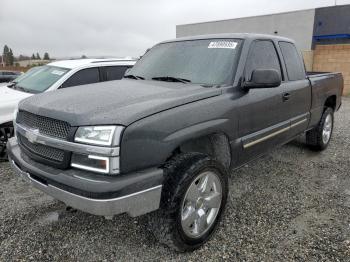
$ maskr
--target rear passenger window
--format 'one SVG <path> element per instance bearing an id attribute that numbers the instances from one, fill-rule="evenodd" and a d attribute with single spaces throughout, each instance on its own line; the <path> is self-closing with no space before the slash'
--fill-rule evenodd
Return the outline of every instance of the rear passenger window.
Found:
<path id="1" fill-rule="evenodd" d="M 68 87 L 81 85 L 94 83 L 99 82 L 99 69 L 97 68 L 89 68 L 87 69 L 83 69 L 77 72 L 73 75 L 65 82 L 63 83 L 62 87 L 64 88 Z"/>
<path id="2" fill-rule="evenodd" d="M 281 68 L 278 56 L 274 45 L 271 41 L 265 40 L 260 40 L 254 42 L 249 52 L 246 64 L 245 72 L 245 76 L 246 80 L 251 81 L 252 72 L 257 69 L 273 69 L 277 70 L 280 74 L 282 76 L 281 72 Z"/>
<path id="3" fill-rule="evenodd" d="M 286 42 L 279 42 L 279 45 L 281 49 L 287 71 L 288 78 L 290 81 L 299 80 L 305 79 L 306 76 L 304 68 L 304 63 L 303 65 L 302 60 L 294 44 Z"/>
<path id="4" fill-rule="evenodd" d="M 129 67 L 125 66 L 107 66 L 109 67 L 104 67 L 106 74 L 106 81 L 116 80 L 120 80 L 124 76 L 125 72 Z"/>

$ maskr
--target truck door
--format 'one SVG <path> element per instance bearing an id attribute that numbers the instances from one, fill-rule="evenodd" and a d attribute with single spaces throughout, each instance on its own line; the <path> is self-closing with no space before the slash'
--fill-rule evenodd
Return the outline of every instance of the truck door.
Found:
<path id="1" fill-rule="evenodd" d="M 274 42 L 267 40 L 257 40 L 252 43 L 248 55 L 246 63 L 244 76 L 247 82 L 250 80 L 253 71 L 257 69 L 275 69 L 282 75 L 282 82 L 281 86 L 273 88 L 263 88 L 251 89 L 244 95 L 240 98 L 239 115 L 239 134 L 241 138 L 242 150 L 239 156 L 239 163 L 245 162 L 258 155 L 264 153 L 275 146 L 284 142 L 287 138 L 290 124 L 289 117 L 289 113 L 282 99 L 283 90 L 285 89 L 284 77 L 282 73 L 280 60 Z"/>
<path id="2" fill-rule="evenodd" d="M 308 124 L 310 117 L 310 111 L 312 98 L 312 92 L 310 83 L 306 76 L 305 68 L 301 56 L 293 43 L 281 41 L 279 45 L 283 58 L 286 70 L 286 81 L 284 85 L 283 96 L 284 104 L 291 122 L 291 127 L 289 133 L 289 139 L 305 131 L 308 126 Z"/>

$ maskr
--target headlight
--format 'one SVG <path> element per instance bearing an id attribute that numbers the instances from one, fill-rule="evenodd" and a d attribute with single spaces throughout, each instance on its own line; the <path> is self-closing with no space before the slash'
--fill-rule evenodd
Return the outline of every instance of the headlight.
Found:
<path id="1" fill-rule="evenodd" d="M 109 146 L 115 145 L 119 145 L 121 133 L 122 133 L 123 127 L 119 126 L 88 126 L 86 127 L 79 127 L 75 135 L 75 142 L 77 142 L 89 144 Z"/>
<path id="2" fill-rule="evenodd" d="M 84 127 L 79 127 L 75 135 L 74 141 L 80 143 L 96 145 L 105 146 L 119 146 L 122 132 L 125 127 L 119 126 L 86 126 Z M 71 166 L 76 168 L 90 171 L 95 172 L 107 174 L 119 174 L 119 156 L 105 156 L 87 155 L 83 154 L 73 153 L 71 160 Z"/>

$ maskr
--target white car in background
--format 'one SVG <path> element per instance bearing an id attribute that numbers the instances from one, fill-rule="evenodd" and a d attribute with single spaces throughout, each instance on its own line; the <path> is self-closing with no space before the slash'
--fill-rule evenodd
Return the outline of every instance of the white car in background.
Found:
<path id="1" fill-rule="evenodd" d="M 62 88 L 67 88 L 80 85 L 121 79 L 127 69 L 132 67 L 136 62 L 136 60 L 130 59 L 90 59 L 64 60 L 55 62 L 42 66 L 35 67 L 31 69 L 26 73 L 20 76 L 10 83 L 4 86 L 0 86 L 0 160 L 6 160 L 6 145 L 8 138 L 13 137 L 13 113 L 18 104 L 21 100 L 38 93 L 53 91 Z"/>

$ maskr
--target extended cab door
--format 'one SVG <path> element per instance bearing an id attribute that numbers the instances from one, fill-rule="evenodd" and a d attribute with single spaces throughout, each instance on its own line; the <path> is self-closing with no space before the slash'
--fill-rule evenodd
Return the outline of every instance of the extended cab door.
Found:
<path id="1" fill-rule="evenodd" d="M 289 133 L 289 138 L 292 138 L 303 132 L 307 129 L 310 117 L 310 112 L 312 97 L 312 92 L 310 83 L 306 76 L 305 68 L 301 56 L 293 43 L 281 41 L 279 44 L 280 49 L 283 59 L 286 71 L 286 80 L 283 88 L 284 100 L 284 108 L 286 109 L 291 122 L 291 127 Z"/>
<path id="2" fill-rule="evenodd" d="M 245 81 L 250 81 L 252 72 L 257 69 L 275 69 L 281 74 L 283 83 L 278 87 L 270 88 L 262 88 L 250 89 L 240 98 L 239 113 L 239 133 L 242 143 L 242 150 L 239 158 L 239 162 L 246 162 L 252 158 L 264 153 L 275 146 L 284 142 L 287 138 L 290 124 L 289 117 L 290 115 L 282 98 L 285 86 L 284 78 L 281 67 L 281 62 L 278 55 L 276 47 L 274 42 L 269 40 L 257 40 L 252 43 L 248 55 L 246 62 L 244 75 Z"/>

